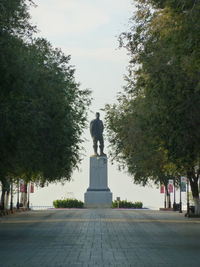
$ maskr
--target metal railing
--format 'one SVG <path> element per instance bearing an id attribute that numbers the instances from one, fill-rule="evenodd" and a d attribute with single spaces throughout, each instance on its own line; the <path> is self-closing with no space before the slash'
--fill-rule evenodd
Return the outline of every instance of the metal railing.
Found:
<path id="1" fill-rule="evenodd" d="M 45 210 L 55 208 L 53 206 L 49 206 L 45 205 L 37 206 L 32 205 L 29 207 L 33 210 Z"/>

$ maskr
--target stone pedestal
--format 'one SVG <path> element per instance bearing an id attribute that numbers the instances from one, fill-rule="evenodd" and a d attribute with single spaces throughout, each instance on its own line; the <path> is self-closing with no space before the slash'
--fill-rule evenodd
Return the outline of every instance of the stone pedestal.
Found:
<path id="1" fill-rule="evenodd" d="M 107 158 L 106 156 L 102 156 L 98 157 L 94 156 L 95 157 L 90 157 L 90 176 L 89 187 L 86 192 L 84 197 L 85 199 L 85 207 L 90 208 L 110 208 L 112 205 L 112 193 L 111 193 L 109 188 L 108 187 L 107 162 Z"/>

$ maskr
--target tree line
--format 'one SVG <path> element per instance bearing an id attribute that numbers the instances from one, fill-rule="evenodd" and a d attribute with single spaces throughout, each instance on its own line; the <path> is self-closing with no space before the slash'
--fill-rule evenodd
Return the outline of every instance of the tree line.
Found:
<path id="1" fill-rule="evenodd" d="M 2 185 L 1 209 L 4 209 L 4 199 L 6 192 L 9 193 L 11 181 L 16 183 L 22 178 L 27 184 L 30 180 L 42 185 L 52 182 L 70 180 L 72 172 L 77 166 L 81 159 L 82 143 L 81 133 L 86 125 L 87 109 L 90 104 L 90 90 L 80 90 L 80 85 L 75 80 L 74 76 L 75 68 L 70 65 L 70 56 L 66 56 L 61 50 L 53 47 L 50 42 L 43 38 L 37 38 L 35 34 L 37 31 L 36 27 L 30 23 L 30 14 L 29 9 L 34 3 L 30 0 L 4 0 L 0 2 L 0 115 L 0 181 Z"/>
<path id="2" fill-rule="evenodd" d="M 110 155 L 123 167 L 127 167 L 128 172 L 132 175 L 135 183 L 146 185 L 151 181 L 155 183 L 164 183 L 167 189 L 168 179 L 178 180 L 182 176 L 186 176 L 189 180 L 193 197 L 195 202 L 195 214 L 200 214 L 199 188 L 200 162 L 200 15 L 200 1 L 192 0 L 134 0 L 136 10 L 130 20 L 130 29 L 119 36 L 120 46 L 126 48 L 130 58 L 128 69 L 128 73 L 125 78 L 126 82 L 123 92 L 118 95 L 117 103 L 112 105 L 106 105 L 106 121 L 111 150 Z"/>

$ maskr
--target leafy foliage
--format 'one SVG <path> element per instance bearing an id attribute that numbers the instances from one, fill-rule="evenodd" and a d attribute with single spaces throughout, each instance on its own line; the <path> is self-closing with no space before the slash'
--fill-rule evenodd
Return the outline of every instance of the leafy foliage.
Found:
<path id="1" fill-rule="evenodd" d="M 76 199 L 64 199 L 62 200 L 57 200 L 53 201 L 53 206 L 56 208 L 83 208 L 84 203 L 83 202 Z"/>
<path id="2" fill-rule="evenodd" d="M 125 91 L 118 99 L 118 105 L 111 106 L 107 105 L 107 124 L 111 145 L 118 161 L 122 160 L 128 166 L 128 170 L 134 177 L 134 181 L 146 184 L 149 179 L 156 181 L 161 178 L 188 174 L 194 198 L 199 199 L 198 185 L 199 173 L 200 129 L 200 74 L 200 19 L 199 15 L 200 7 L 200 1 L 170 0 L 163 1 L 155 0 L 136 0 L 138 10 L 130 21 L 134 22 L 129 31 L 121 34 L 120 39 L 120 45 L 125 47 L 130 55 L 129 73 L 126 78 L 127 84 Z"/>
<path id="3" fill-rule="evenodd" d="M 134 202 L 134 203 L 130 201 L 124 200 L 119 201 L 115 200 L 116 201 L 112 202 L 112 207 L 115 208 L 131 208 L 138 209 L 142 209 L 143 205 L 143 203 L 141 202 Z"/>
<path id="4" fill-rule="evenodd" d="M 33 33 L 37 30 L 29 22 L 30 15 L 28 11 L 29 5 L 34 3 L 32 1 L 18 0 L 8 0 L 0 3 L 0 48 L 0 71 L 2 75 L 0 77 L 0 117 L 1 121 L 0 142 L 0 150 L 1 154 L 0 163 L 0 178 L 2 182 L 6 177 L 21 178 L 25 179 L 26 181 L 33 180 L 41 184 L 57 181 L 61 181 L 70 180 L 72 172 L 77 166 L 81 159 L 82 143 L 81 135 L 86 124 L 87 109 L 90 104 L 90 90 L 81 90 L 79 85 L 75 80 L 74 75 L 75 69 L 70 64 L 70 56 L 65 56 L 61 50 L 53 48 L 47 40 L 43 39 L 33 38 Z"/>

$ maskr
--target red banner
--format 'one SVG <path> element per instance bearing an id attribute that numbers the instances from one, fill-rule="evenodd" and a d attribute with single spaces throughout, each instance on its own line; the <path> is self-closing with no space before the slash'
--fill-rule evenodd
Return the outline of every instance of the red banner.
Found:
<path id="1" fill-rule="evenodd" d="M 173 193 L 173 182 L 174 184 L 173 180 L 169 180 L 168 183 L 168 191 L 169 193 Z"/>
<path id="2" fill-rule="evenodd" d="M 20 192 L 24 193 L 25 191 L 26 193 L 26 187 L 24 181 L 20 181 Z"/>
<path id="3" fill-rule="evenodd" d="M 165 193 L 165 187 L 162 183 L 160 186 L 160 193 L 163 194 Z"/>
<path id="4" fill-rule="evenodd" d="M 34 193 L 34 183 L 31 183 L 30 186 L 30 193 Z"/>

